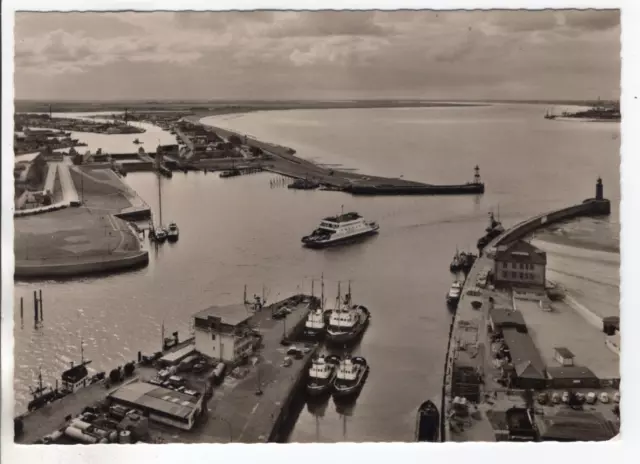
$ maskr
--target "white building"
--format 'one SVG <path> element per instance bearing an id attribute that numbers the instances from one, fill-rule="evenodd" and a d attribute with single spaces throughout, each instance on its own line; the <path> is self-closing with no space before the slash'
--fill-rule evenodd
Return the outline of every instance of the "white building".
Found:
<path id="1" fill-rule="evenodd" d="M 494 277 L 496 285 L 532 286 L 537 287 L 544 288 L 546 280 L 546 270 L 547 258 L 545 252 L 522 240 L 519 240 L 507 245 L 502 245 L 498 247 L 495 254 Z"/>
<path id="2" fill-rule="evenodd" d="M 252 315 L 251 309 L 247 306 L 242 304 L 226 306 L 214 306 L 194 314 L 195 346 L 197 351 L 209 357 L 227 362 L 233 362 L 242 357 L 251 354 L 254 340 L 254 334 L 248 322 Z"/>

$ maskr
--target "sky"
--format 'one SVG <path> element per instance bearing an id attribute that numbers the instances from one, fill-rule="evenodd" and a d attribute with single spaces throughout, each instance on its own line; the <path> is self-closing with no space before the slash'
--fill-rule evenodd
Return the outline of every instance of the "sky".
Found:
<path id="1" fill-rule="evenodd" d="M 402 98 L 421 99 L 548 99 L 567 100 L 618 99 L 620 94 L 620 14 L 618 10 L 602 11 L 589 10 L 496 11 L 425 11 L 289 12 L 285 11 L 229 12 L 15 13 L 15 95 L 16 99 L 60 100 L 182 99 L 186 100 L 339 99 Z"/>

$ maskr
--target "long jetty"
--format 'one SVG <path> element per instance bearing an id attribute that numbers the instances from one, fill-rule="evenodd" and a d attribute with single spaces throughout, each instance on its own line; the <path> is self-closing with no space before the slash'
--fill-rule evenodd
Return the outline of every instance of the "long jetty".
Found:
<path id="1" fill-rule="evenodd" d="M 415 194 L 426 195 L 483 194 L 485 185 L 479 179 L 465 184 L 451 185 L 436 185 L 395 178 L 382 177 L 343 171 L 327 168 L 296 156 L 295 151 L 289 148 L 247 137 L 245 142 L 249 147 L 259 148 L 272 158 L 264 165 L 264 170 L 271 171 L 295 179 L 310 180 L 322 185 L 356 195 L 406 195 Z M 245 139 L 244 134 L 214 126 L 208 125 L 220 135 L 227 138 L 233 135 Z M 193 124 L 204 125 L 200 120 L 200 116 L 192 116 L 184 119 Z M 192 146 L 188 137 L 180 131 L 175 132 L 188 146 Z"/>
<path id="2" fill-rule="evenodd" d="M 494 261 L 493 256 L 498 246 L 513 242 L 552 224 L 580 217 L 610 215 L 610 201 L 603 197 L 602 180 L 598 179 L 595 198 L 586 199 L 581 203 L 538 215 L 510 227 L 488 244 L 473 265 L 466 278 L 459 303 L 451 323 L 445 365 L 441 401 L 441 435 L 444 441 L 495 441 L 493 429 L 487 417 L 483 415 L 481 420 L 476 422 L 472 428 L 454 436 L 449 429 L 449 412 L 454 398 L 474 382 L 467 377 L 471 374 L 461 371 L 471 366 L 476 366 L 482 375 L 485 368 L 484 359 L 486 350 L 491 348 L 486 343 L 486 327 L 488 318 L 489 292 L 483 290 L 481 310 L 475 309 L 472 304 L 479 297 L 470 296 L 469 291 L 475 289 L 478 275 L 482 270 L 493 269 Z M 491 298 L 500 298 L 499 294 L 492 292 Z M 468 350 L 467 346 L 475 346 L 476 350 Z M 457 367 L 463 368 L 459 373 Z"/>

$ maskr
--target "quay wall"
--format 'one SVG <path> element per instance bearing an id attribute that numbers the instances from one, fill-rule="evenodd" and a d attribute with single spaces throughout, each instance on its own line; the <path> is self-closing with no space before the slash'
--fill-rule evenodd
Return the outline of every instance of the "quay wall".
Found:
<path id="1" fill-rule="evenodd" d="M 134 269 L 148 265 L 149 258 L 148 251 L 143 250 L 135 254 L 106 259 L 101 259 L 97 257 L 95 260 L 79 262 L 72 262 L 68 261 L 63 263 L 29 263 L 17 261 L 15 265 L 14 278 L 46 278 L 67 277 L 81 275 L 92 274 Z"/>

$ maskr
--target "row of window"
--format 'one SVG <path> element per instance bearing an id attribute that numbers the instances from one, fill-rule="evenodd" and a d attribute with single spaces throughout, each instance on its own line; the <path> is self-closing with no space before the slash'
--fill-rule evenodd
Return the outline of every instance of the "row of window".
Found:
<path id="1" fill-rule="evenodd" d="M 514 269 L 519 269 L 524 270 L 522 269 L 531 270 L 535 269 L 533 264 L 525 263 L 518 263 L 512 262 L 511 264 L 511 268 Z M 505 262 L 502 263 L 502 268 L 505 269 L 509 268 L 509 263 Z"/>
<path id="2" fill-rule="evenodd" d="M 514 272 L 509 273 L 508 271 L 502 271 L 502 277 L 503 279 L 507 279 L 511 278 L 511 279 L 530 280 L 534 280 L 536 275 L 532 273 Z M 510 276 L 508 275 L 511 274 Z"/>

